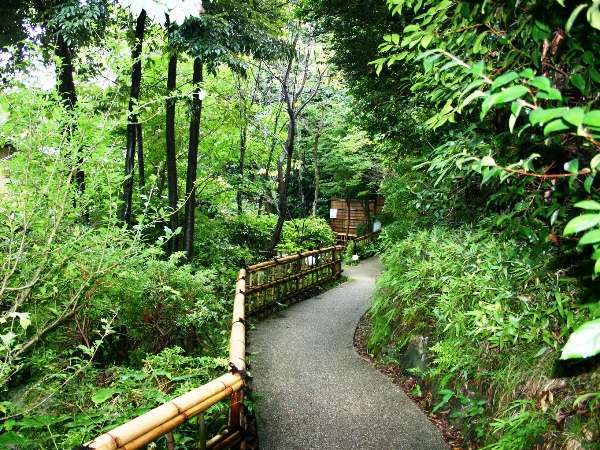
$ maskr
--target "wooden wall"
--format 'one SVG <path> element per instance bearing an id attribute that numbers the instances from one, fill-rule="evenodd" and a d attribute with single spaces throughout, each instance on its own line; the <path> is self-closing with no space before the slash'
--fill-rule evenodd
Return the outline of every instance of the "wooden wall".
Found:
<path id="1" fill-rule="evenodd" d="M 367 217 L 365 213 L 365 202 L 370 210 L 371 220 L 374 215 L 381 213 L 384 203 L 383 197 L 378 196 L 376 199 L 360 200 L 356 199 L 350 200 L 350 221 L 349 236 L 353 237 L 357 235 L 357 229 L 363 224 L 367 224 Z M 348 215 L 347 202 L 343 199 L 335 198 L 330 200 L 330 210 L 337 210 L 336 218 L 330 218 L 330 226 L 336 234 L 346 234 Z M 366 232 L 372 231 L 370 227 Z"/>

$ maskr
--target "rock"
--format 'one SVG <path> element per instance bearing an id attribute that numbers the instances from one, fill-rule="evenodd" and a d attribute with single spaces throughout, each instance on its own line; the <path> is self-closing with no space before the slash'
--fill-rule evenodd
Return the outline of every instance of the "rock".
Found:
<path id="1" fill-rule="evenodd" d="M 399 360 L 400 365 L 404 370 L 414 368 L 425 370 L 427 363 L 427 349 L 428 337 L 419 335 L 412 337 L 400 357 Z"/>

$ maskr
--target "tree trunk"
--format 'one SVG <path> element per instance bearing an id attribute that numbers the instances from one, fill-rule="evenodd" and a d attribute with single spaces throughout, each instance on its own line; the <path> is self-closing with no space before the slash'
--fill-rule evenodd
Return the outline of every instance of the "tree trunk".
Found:
<path id="1" fill-rule="evenodd" d="M 190 117 L 189 141 L 187 167 L 186 188 L 185 221 L 184 228 L 184 250 L 188 261 L 192 261 L 193 253 L 194 230 L 195 220 L 195 194 L 196 190 L 195 185 L 197 174 L 198 151 L 202 104 L 199 85 L 203 80 L 203 66 L 200 58 L 195 58 L 193 66 L 193 83 L 196 89 L 193 95 Z"/>
<path id="2" fill-rule="evenodd" d="M 260 216 L 260 213 L 263 201 L 267 204 L 271 199 L 270 190 L 268 186 L 269 180 L 269 173 L 273 156 L 277 142 L 277 135 L 282 108 L 279 108 L 276 114 L 272 137 L 271 144 L 265 169 L 264 179 L 266 192 L 265 196 L 261 197 L 261 200 L 259 204 L 258 212 Z M 269 212 L 269 206 L 265 205 L 265 212 Z"/>
<path id="3" fill-rule="evenodd" d="M 57 44 L 55 48 L 55 54 L 58 58 L 60 62 L 56 69 L 58 82 L 57 89 L 63 103 L 69 112 L 73 112 L 77 103 L 77 97 L 74 82 L 74 68 L 72 60 L 72 51 L 60 33 L 58 33 L 57 40 Z M 74 177 L 77 188 L 80 195 L 85 192 L 85 174 L 82 168 L 83 160 L 81 149 L 77 149 L 77 164 Z M 76 125 L 73 121 L 73 118 L 68 119 L 64 131 L 69 141 Z M 87 209 L 83 213 L 83 219 L 85 223 L 89 222 L 89 215 Z M 74 203 L 77 203 L 75 198 Z"/>
<path id="4" fill-rule="evenodd" d="M 318 145 L 320 137 L 321 131 L 321 127 L 319 126 L 316 133 L 315 138 L 313 149 L 314 173 L 314 196 L 312 208 L 312 216 L 316 217 L 317 213 L 317 209 L 320 192 L 320 174 L 318 156 Z"/>
<path id="5" fill-rule="evenodd" d="M 296 116 L 291 106 L 288 106 L 288 114 L 289 118 L 287 139 L 284 145 L 282 153 L 278 161 L 278 218 L 274 232 L 268 250 L 270 255 L 274 255 L 275 249 L 281 238 L 281 234 L 286 216 L 288 211 L 288 198 L 287 194 L 291 171 L 292 161 L 296 131 Z M 285 174 L 283 167 L 285 162 Z"/>
<path id="6" fill-rule="evenodd" d="M 144 163 L 143 142 L 143 136 L 142 127 L 141 123 L 138 123 L 136 129 L 137 127 L 137 150 L 138 164 L 139 184 L 140 188 L 145 187 L 145 167 Z"/>
<path id="7" fill-rule="evenodd" d="M 301 206 L 302 211 L 302 215 L 307 215 L 307 208 L 303 185 L 303 169 L 305 161 L 305 150 L 304 148 L 300 156 L 300 161 L 298 165 L 298 188 L 299 202 Z M 301 127 L 297 133 L 297 142 L 296 146 L 300 149 L 301 135 Z"/>
<path id="8" fill-rule="evenodd" d="M 128 109 L 127 137 L 125 161 L 125 179 L 123 183 L 123 200 L 124 204 L 123 208 L 122 219 L 128 226 L 132 226 L 132 197 L 133 193 L 135 156 L 136 146 L 136 135 L 139 135 L 138 128 L 139 126 L 137 113 L 134 110 L 137 106 L 140 91 L 141 81 L 141 57 L 144 34 L 146 13 L 143 9 L 137 19 L 134 38 L 135 40 L 131 54 L 132 66 L 130 95 Z M 138 159 L 142 165 L 143 160 Z"/>
<path id="9" fill-rule="evenodd" d="M 239 167 L 239 182 L 237 191 L 236 195 L 237 209 L 238 215 L 241 215 L 243 211 L 242 204 L 242 189 L 244 173 L 245 164 L 245 160 L 247 137 L 247 124 L 245 123 L 241 126 L 240 133 L 240 144 Z"/>
<path id="10" fill-rule="evenodd" d="M 176 100 L 173 96 L 176 88 L 177 60 L 177 55 L 174 51 L 169 58 L 168 66 L 167 89 L 166 112 L 166 160 L 167 178 L 168 200 L 170 211 L 170 228 L 173 233 L 178 229 L 179 225 L 177 208 L 178 204 L 177 179 L 176 151 L 175 130 L 175 114 Z M 169 255 L 179 250 L 179 239 L 174 235 L 169 241 L 167 245 L 167 254 Z"/>
<path id="11" fill-rule="evenodd" d="M 57 88 L 59 94 L 62 100 L 69 110 L 73 110 L 77 102 L 77 98 L 75 88 L 73 75 L 74 73 L 74 69 L 72 61 L 72 52 L 71 50 L 60 34 L 58 34 L 57 40 L 57 44 L 55 48 L 55 54 L 60 60 L 60 64 L 57 68 L 58 85 Z"/>

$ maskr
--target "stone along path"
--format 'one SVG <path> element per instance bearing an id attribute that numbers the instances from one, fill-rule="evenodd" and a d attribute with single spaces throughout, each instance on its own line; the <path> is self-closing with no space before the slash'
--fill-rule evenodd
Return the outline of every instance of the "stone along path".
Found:
<path id="1" fill-rule="evenodd" d="M 274 449 L 448 449 L 442 437 L 423 413 L 402 391 L 355 352 L 353 345 L 353 337 L 357 323 L 370 304 L 375 278 L 381 270 L 378 260 L 374 257 L 344 271 L 349 281 L 318 296 L 296 304 L 260 322 L 250 336 L 250 345 L 252 372 L 256 394 L 260 449 Z"/>

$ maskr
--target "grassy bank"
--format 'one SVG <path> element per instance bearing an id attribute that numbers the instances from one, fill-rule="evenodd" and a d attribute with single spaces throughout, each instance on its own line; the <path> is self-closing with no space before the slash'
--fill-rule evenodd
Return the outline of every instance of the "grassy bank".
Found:
<path id="1" fill-rule="evenodd" d="M 548 254 L 531 252 L 514 240 L 494 236 L 488 231 L 470 227 L 455 229 L 433 227 L 426 230 L 404 233 L 402 238 L 394 237 L 393 228 L 387 237 L 386 250 L 383 256 L 386 271 L 379 280 L 377 294 L 371 311 L 372 327 L 368 348 L 378 359 L 402 365 L 407 372 L 418 377 L 423 392 L 432 391 L 431 407 L 434 412 L 445 414 L 462 429 L 471 445 L 494 449 L 555 448 L 597 448 L 600 426 L 598 387 L 600 383 L 600 373 L 590 370 L 574 376 L 575 369 L 557 366 L 560 349 L 575 326 L 591 315 L 589 309 L 581 302 L 582 292 L 575 280 L 558 268 Z"/>

